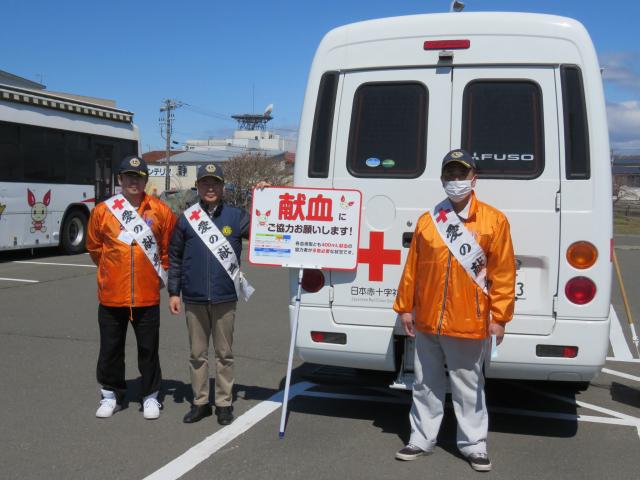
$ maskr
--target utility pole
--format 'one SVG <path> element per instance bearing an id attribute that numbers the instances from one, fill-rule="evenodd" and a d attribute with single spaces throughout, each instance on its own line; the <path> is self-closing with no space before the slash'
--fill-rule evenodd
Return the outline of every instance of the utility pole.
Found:
<path id="1" fill-rule="evenodd" d="M 163 105 L 160 109 L 161 115 L 164 111 L 164 118 L 161 116 L 160 121 L 162 129 L 162 123 L 164 122 L 166 145 L 166 158 L 165 187 L 165 191 L 170 190 L 170 156 L 172 128 L 174 117 L 173 111 L 183 105 L 183 103 L 179 101 L 171 99 L 164 99 Z"/>

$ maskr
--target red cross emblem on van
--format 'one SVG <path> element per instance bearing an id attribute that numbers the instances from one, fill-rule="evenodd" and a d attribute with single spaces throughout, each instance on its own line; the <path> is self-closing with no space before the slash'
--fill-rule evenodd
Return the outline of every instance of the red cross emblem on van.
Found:
<path id="1" fill-rule="evenodd" d="M 401 263 L 401 250 L 390 250 L 384 249 L 384 232 L 372 232 L 368 233 L 370 238 L 369 244 L 369 248 L 359 248 L 358 253 L 358 264 L 362 263 L 369 264 L 369 281 L 383 281 L 383 268 L 385 264 L 398 265 Z"/>

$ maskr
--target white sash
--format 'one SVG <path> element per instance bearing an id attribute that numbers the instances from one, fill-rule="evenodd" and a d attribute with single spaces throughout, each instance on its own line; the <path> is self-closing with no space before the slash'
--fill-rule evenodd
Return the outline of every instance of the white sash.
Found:
<path id="1" fill-rule="evenodd" d="M 232 280 L 238 297 L 248 301 L 255 290 L 249 283 L 239 268 L 239 262 L 231 245 L 207 214 L 201 207 L 199 203 L 197 203 L 184 211 L 184 215 L 193 229 L 202 241 L 222 266 Z"/>
<path id="2" fill-rule="evenodd" d="M 458 216 L 453 210 L 450 200 L 447 198 L 432 208 L 431 216 L 438 232 L 452 254 L 478 286 L 487 294 L 486 269 L 487 260 L 486 255 L 471 233 L 466 228 Z"/>
<path id="3" fill-rule="evenodd" d="M 143 251 L 157 273 L 161 280 L 163 288 L 167 283 L 167 272 L 162 268 L 161 261 L 157 246 L 157 242 L 153 232 L 144 219 L 140 217 L 135 209 L 122 194 L 118 194 L 106 200 L 106 205 L 125 230 L 137 243 Z M 127 238 L 130 244 L 131 238 Z"/>

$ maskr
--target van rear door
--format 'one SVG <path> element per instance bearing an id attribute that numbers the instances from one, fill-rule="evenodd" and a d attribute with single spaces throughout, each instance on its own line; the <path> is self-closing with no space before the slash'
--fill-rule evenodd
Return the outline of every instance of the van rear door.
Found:
<path id="1" fill-rule="evenodd" d="M 333 178 L 334 188 L 356 188 L 362 192 L 362 215 L 358 269 L 351 272 L 332 271 L 330 275 L 332 288 L 332 311 L 335 322 L 343 324 L 395 326 L 396 314 L 391 310 L 417 218 L 444 196 L 439 178 L 441 158 L 450 148 L 451 92 L 451 67 L 432 68 L 358 71 L 341 74 L 339 92 Z"/>
<path id="2" fill-rule="evenodd" d="M 479 199 L 502 210 L 509 219 L 518 267 L 516 317 L 508 326 L 508 333 L 539 334 L 550 334 L 555 320 L 553 315 L 554 297 L 557 293 L 560 243 L 560 159 L 558 131 L 558 97 L 556 89 L 556 72 L 552 66 L 529 66 L 520 68 L 503 67 L 456 67 L 453 72 L 451 142 L 454 147 L 460 146 L 475 156 L 480 174 L 476 190 Z"/>

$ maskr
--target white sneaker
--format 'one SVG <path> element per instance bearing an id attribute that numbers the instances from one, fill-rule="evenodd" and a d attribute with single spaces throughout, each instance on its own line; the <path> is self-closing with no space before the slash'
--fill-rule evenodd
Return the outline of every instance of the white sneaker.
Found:
<path id="1" fill-rule="evenodd" d="M 121 410 L 121 406 L 117 403 L 115 398 L 111 399 L 112 398 L 104 398 L 100 400 L 99 407 L 96 412 L 96 418 L 108 418 L 118 411 Z"/>
<path id="2" fill-rule="evenodd" d="M 152 397 L 145 399 L 143 404 L 144 418 L 149 420 L 158 419 L 160 415 L 160 409 L 161 405 L 156 398 Z"/>

